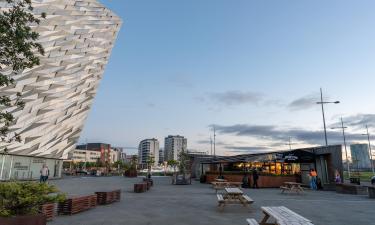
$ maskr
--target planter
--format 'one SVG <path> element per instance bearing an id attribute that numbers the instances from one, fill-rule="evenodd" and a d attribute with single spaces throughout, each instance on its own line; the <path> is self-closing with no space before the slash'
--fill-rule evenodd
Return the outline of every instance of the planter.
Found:
<path id="1" fill-rule="evenodd" d="M 370 198 L 375 198 L 375 187 L 368 187 L 368 193 Z"/>
<path id="2" fill-rule="evenodd" d="M 135 170 L 127 170 L 129 171 L 125 171 L 124 175 L 127 177 L 137 177 L 137 171 Z"/>
<path id="3" fill-rule="evenodd" d="M 147 191 L 147 184 L 145 183 L 136 183 L 138 184 L 134 184 L 134 192 L 137 193 L 142 193 L 146 191 Z"/>
<path id="4" fill-rule="evenodd" d="M 97 195 L 87 195 L 89 196 L 74 197 L 66 199 L 64 202 L 59 203 L 58 212 L 60 214 L 67 215 L 71 215 L 96 207 L 97 203 Z"/>
<path id="5" fill-rule="evenodd" d="M 115 202 L 120 201 L 121 195 L 121 190 L 114 190 L 116 191 L 104 192 L 95 192 L 95 193 L 97 196 L 97 201 L 98 205 L 102 205 L 109 204 Z"/>
<path id="6" fill-rule="evenodd" d="M 143 178 L 143 181 L 146 182 L 150 182 L 152 187 L 153 185 L 153 180 L 150 178 Z"/>
<path id="7" fill-rule="evenodd" d="M 7 217 L 0 217 L 0 224 L 3 225 L 46 225 L 46 217 L 42 214 L 38 214 L 40 215 L 29 215 L 25 216 Z"/>
<path id="8" fill-rule="evenodd" d="M 363 186 L 356 185 L 350 184 L 336 184 L 336 192 L 339 193 L 344 194 L 361 195 L 366 195 L 368 194 L 367 187 Z"/>
<path id="9" fill-rule="evenodd" d="M 42 205 L 40 209 L 42 214 L 46 216 L 47 221 L 51 221 L 54 218 L 55 214 L 55 203 L 49 203 Z"/>

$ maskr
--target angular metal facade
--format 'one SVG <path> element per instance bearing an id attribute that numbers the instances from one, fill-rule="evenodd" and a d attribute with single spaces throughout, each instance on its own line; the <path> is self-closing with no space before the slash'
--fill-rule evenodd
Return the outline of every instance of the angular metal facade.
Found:
<path id="1" fill-rule="evenodd" d="M 10 94 L 14 96 L 17 92 L 21 92 L 26 105 L 23 110 L 13 111 L 17 122 L 10 128 L 20 134 L 22 139 L 21 143 L 15 142 L 8 144 L 1 143 L 2 147 L 6 144 L 10 154 L 47 157 L 59 159 L 66 158 L 69 151 L 74 149 L 91 106 L 115 41 L 121 25 L 121 19 L 95 0 L 33 0 L 34 11 L 37 16 L 44 12 L 48 15 L 46 19 L 41 19 L 41 23 L 34 28 L 40 35 L 39 42 L 44 46 L 45 55 L 41 57 L 40 65 L 15 75 L 16 85 L 12 87 L 2 88 L 0 92 Z"/>

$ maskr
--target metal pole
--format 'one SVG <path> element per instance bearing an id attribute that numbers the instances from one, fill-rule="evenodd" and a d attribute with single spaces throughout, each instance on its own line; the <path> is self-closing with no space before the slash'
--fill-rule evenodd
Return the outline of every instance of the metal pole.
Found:
<path id="1" fill-rule="evenodd" d="M 347 165 L 348 174 L 349 178 L 351 177 L 350 168 L 350 163 L 348 159 L 347 149 L 346 140 L 345 133 L 345 129 L 343 121 L 343 119 L 341 116 L 342 133 L 343 132 L 344 145 L 346 157 Z"/>
<path id="2" fill-rule="evenodd" d="M 324 110 L 324 106 L 323 97 L 322 88 L 320 88 L 321 98 L 322 113 L 323 117 L 324 130 L 325 138 L 325 145 L 328 146 L 327 133 L 326 128 L 325 115 Z"/>
<path id="3" fill-rule="evenodd" d="M 214 157 L 216 157 L 216 129 L 214 125 Z"/>
<path id="4" fill-rule="evenodd" d="M 372 154 L 371 144 L 370 140 L 370 136 L 368 128 L 368 125 L 366 125 L 367 135 L 368 139 L 369 151 L 370 160 L 372 172 L 374 175 L 374 168 Z"/>
<path id="5" fill-rule="evenodd" d="M 210 147 L 211 145 L 210 152 L 211 157 L 213 152 L 213 147 L 212 149 L 213 145 L 212 136 L 210 136 Z"/>
<path id="6" fill-rule="evenodd" d="M 291 137 L 289 137 L 289 148 L 291 152 L 292 148 L 291 145 L 292 147 L 291 141 Z"/>

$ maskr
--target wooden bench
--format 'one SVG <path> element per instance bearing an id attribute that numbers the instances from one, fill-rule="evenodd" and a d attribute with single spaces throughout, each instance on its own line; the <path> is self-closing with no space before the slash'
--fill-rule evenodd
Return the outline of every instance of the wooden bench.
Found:
<path id="1" fill-rule="evenodd" d="M 225 201 L 223 195 L 221 194 L 217 194 L 218 203 L 218 207 L 221 207 L 225 205 Z"/>
<path id="2" fill-rule="evenodd" d="M 120 201 L 121 195 L 121 190 L 113 190 L 115 191 L 103 192 L 95 192 L 95 193 L 97 196 L 97 202 L 99 205 L 103 205 L 108 204 L 115 202 Z"/>
<path id="3" fill-rule="evenodd" d="M 280 207 L 260 207 L 264 214 L 264 217 L 260 223 L 261 224 L 269 224 L 288 225 L 292 224 L 295 225 L 313 225 L 311 221 L 298 214 L 291 210 L 283 206 L 278 206 Z M 266 222 L 271 218 L 272 218 L 277 221 L 275 222 L 277 223 L 270 223 Z"/>
<path id="4" fill-rule="evenodd" d="M 243 200 L 244 198 L 245 203 L 250 204 L 254 203 L 254 200 L 250 198 L 250 197 L 246 195 L 242 195 Z"/>
<path id="5" fill-rule="evenodd" d="M 259 225 L 259 224 L 255 219 L 251 218 L 252 219 L 246 219 L 246 220 L 248 224 L 249 225 Z"/>
<path id="6" fill-rule="evenodd" d="M 289 188 L 285 186 L 280 186 L 281 192 L 282 193 L 286 192 L 284 191 L 289 191 Z"/>
<path id="7" fill-rule="evenodd" d="M 67 199 L 63 202 L 59 203 L 58 208 L 58 214 L 69 215 L 75 214 L 92 208 L 96 207 L 97 203 L 97 196 L 95 195 L 87 195 L 89 196 L 72 197 Z"/>

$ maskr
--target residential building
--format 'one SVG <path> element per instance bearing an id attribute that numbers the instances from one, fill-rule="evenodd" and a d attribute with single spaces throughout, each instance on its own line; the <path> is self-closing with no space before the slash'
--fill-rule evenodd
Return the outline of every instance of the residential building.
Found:
<path id="1" fill-rule="evenodd" d="M 154 160 L 154 166 L 157 166 L 159 161 L 159 142 L 157 139 L 153 138 L 151 139 L 146 139 L 141 141 L 139 145 L 138 152 L 138 161 L 141 167 L 145 168 L 146 165 L 147 167 L 147 162 L 150 158 L 151 156 Z"/>
<path id="2" fill-rule="evenodd" d="M 159 151 L 159 164 L 163 164 L 164 162 L 164 151 L 165 150 L 161 149 Z"/>
<path id="3" fill-rule="evenodd" d="M 361 170 L 366 170 L 371 168 L 371 162 L 369 153 L 368 144 L 354 144 L 350 145 L 351 154 L 352 164 L 354 170 L 358 169 Z"/>
<path id="4" fill-rule="evenodd" d="M 176 136 L 170 135 L 169 136 L 165 138 L 164 155 L 164 159 L 165 161 L 174 160 L 178 160 L 178 155 L 179 155 L 181 151 L 186 151 L 187 149 L 187 140 L 185 137 L 177 135 Z"/>
<path id="5" fill-rule="evenodd" d="M 92 104 L 100 81 L 102 77 L 121 25 L 121 19 L 96 0 L 62 1 L 39 0 L 32 2 L 35 14 L 39 16 L 43 11 L 47 15 L 46 19 L 41 19 L 39 24 L 33 24 L 33 29 L 40 34 L 38 41 L 44 48 L 45 54 L 40 57 L 40 65 L 23 71 L 13 76 L 15 80 L 15 85 L 0 88 L 0 93 L 8 93 L 12 100 L 20 91 L 25 103 L 25 107 L 14 112 L 15 121 L 9 129 L 21 135 L 22 142 L 0 142 L 0 149 L 8 148 L 7 153 L 0 153 L 0 180 L 19 179 L 39 179 L 39 171 L 44 163 L 50 168 L 51 177 L 61 177 L 62 159 L 67 159 L 69 152 L 73 151 L 80 136 L 84 123 Z M 4 1 L 0 1 L 0 10 L 7 10 L 8 4 Z M 2 71 L 12 71 L 3 66 Z"/>
<path id="6" fill-rule="evenodd" d="M 101 157 L 101 153 L 100 151 L 90 150 L 86 150 L 76 149 L 68 153 L 68 160 L 74 162 L 90 162 L 94 163 L 99 161 Z"/>

